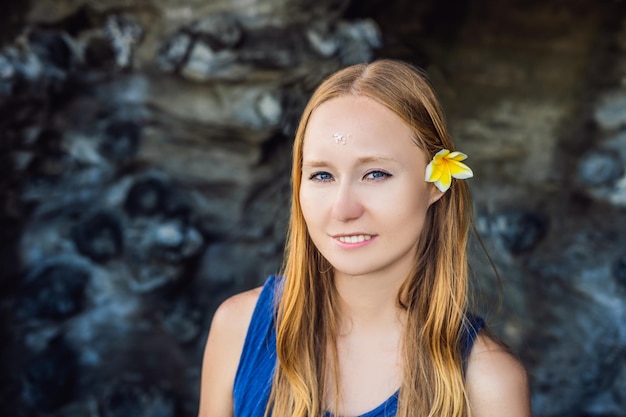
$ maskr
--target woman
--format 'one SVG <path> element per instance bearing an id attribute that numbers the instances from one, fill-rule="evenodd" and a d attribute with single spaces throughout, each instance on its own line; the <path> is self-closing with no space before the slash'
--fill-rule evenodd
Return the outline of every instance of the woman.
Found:
<path id="1" fill-rule="evenodd" d="M 291 216 L 282 278 L 270 277 L 263 287 L 234 296 L 223 303 L 215 313 L 204 356 L 199 417 L 254 416 L 420 416 L 530 416 L 526 372 L 507 350 L 480 330 L 483 321 L 467 313 L 467 280 L 466 247 L 471 216 L 471 203 L 466 179 L 473 173 L 461 162 L 466 156 L 454 151 L 437 99 L 425 76 L 412 66 L 397 61 L 385 60 L 345 68 L 327 79 L 316 90 L 305 109 L 295 138 L 292 178 L 293 190 Z"/>

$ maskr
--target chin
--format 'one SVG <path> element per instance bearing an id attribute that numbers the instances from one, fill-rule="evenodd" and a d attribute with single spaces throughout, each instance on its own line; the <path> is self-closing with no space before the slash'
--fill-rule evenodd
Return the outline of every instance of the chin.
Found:
<path id="1" fill-rule="evenodd" d="M 358 262 L 352 262 L 351 265 L 343 265 L 339 263 L 335 263 L 331 262 L 331 264 L 335 272 L 335 273 L 339 273 L 348 276 L 358 277 L 359 276 L 363 276 L 376 271 L 378 268 L 371 267 L 367 267 L 363 265 L 358 265 Z"/>

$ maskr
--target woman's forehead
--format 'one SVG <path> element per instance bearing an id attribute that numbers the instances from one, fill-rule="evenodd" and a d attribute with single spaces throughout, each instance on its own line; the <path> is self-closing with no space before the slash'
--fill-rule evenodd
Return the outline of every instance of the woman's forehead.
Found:
<path id="1" fill-rule="evenodd" d="M 334 98 L 323 103 L 314 109 L 309 119 L 303 139 L 318 138 L 322 137 L 331 138 L 335 144 L 347 145 L 351 137 L 355 138 L 358 133 L 362 136 L 369 135 L 385 136 L 390 135 L 403 135 L 412 134 L 412 130 L 408 124 L 387 107 L 368 97 L 348 95 Z"/>

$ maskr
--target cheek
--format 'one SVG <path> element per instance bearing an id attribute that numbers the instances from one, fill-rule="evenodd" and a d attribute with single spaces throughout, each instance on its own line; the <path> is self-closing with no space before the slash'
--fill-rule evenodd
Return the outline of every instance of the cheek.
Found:
<path id="1" fill-rule="evenodd" d="M 420 213 L 427 209 L 430 205 L 433 198 L 433 194 L 427 183 L 419 183 L 413 180 L 408 180 L 393 190 L 392 194 L 390 194 L 389 199 L 394 201 L 396 206 L 399 206 L 398 210 L 402 211 L 402 207 Z"/>
<path id="2" fill-rule="evenodd" d="M 407 206 L 408 210 L 404 210 L 404 216 L 407 222 L 411 221 L 421 227 L 426 217 L 426 214 L 431 204 L 431 195 L 425 187 L 420 191 L 413 195 L 412 201 L 407 201 L 406 208 Z"/>
<path id="3" fill-rule="evenodd" d="M 299 194 L 299 200 L 302 214 L 306 224 L 308 228 L 309 225 L 315 221 L 316 214 L 318 214 L 320 210 L 319 199 L 314 196 L 312 192 L 305 187 L 301 187 Z"/>

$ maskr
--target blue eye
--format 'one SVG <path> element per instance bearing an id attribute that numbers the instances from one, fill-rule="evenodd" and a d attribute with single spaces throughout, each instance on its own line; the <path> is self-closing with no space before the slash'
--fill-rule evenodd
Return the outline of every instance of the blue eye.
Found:
<path id="1" fill-rule="evenodd" d="M 372 171 L 366 174 L 364 178 L 366 179 L 373 180 L 380 180 L 391 176 L 392 175 L 388 173 L 383 171 L 377 170 L 376 171 Z"/>
<path id="2" fill-rule="evenodd" d="M 310 180 L 321 182 L 327 182 L 332 181 L 333 178 L 331 174 L 327 172 L 316 172 L 309 177 Z"/>

